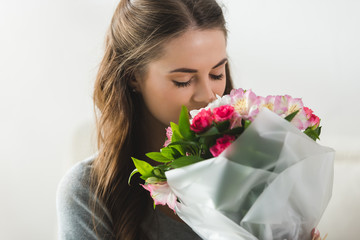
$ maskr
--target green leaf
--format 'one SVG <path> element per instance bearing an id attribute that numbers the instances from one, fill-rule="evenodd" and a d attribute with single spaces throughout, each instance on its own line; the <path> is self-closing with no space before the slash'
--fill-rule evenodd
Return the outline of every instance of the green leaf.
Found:
<path id="1" fill-rule="evenodd" d="M 146 181 L 150 176 L 149 177 L 147 176 L 140 176 L 140 178 Z"/>
<path id="2" fill-rule="evenodd" d="M 290 122 L 291 122 L 294 117 L 296 116 L 299 111 L 299 110 L 296 111 L 286 116 L 285 119 L 286 120 Z"/>
<path id="3" fill-rule="evenodd" d="M 243 134 L 243 132 L 245 128 L 243 127 L 238 127 L 234 128 L 224 132 L 224 134 L 240 135 L 242 132 Z"/>
<path id="4" fill-rule="evenodd" d="M 216 126 L 211 127 L 210 129 L 203 133 L 199 134 L 196 135 L 203 137 L 204 136 L 211 136 L 220 134 L 220 133 Z"/>
<path id="5" fill-rule="evenodd" d="M 185 153 L 183 154 L 179 152 L 182 151 L 183 153 L 183 148 L 182 150 L 181 146 L 172 146 L 170 147 L 173 152 L 173 154 L 172 154 L 174 159 L 176 159 L 184 155 Z"/>
<path id="6" fill-rule="evenodd" d="M 195 136 L 194 132 L 190 130 L 190 123 L 189 119 L 188 110 L 185 106 L 182 106 L 182 108 L 179 119 L 179 128 L 181 135 L 186 139 L 192 140 Z"/>
<path id="7" fill-rule="evenodd" d="M 228 130 L 230 127 L 230 122 L 231 121 L 227 120 L 216 124 L 216 126 L 219 132 L 222 132 Z"/>
<path id="8" fill-rule="evenodd" d="M 321 128 L 323 127 L 318 127 L 315 129 L 315 133 L 316 132 L 318 136 L 320 136 L 321 132 Z M 319 138 L 319 139 L 320 139 L 321 138 Z"/>
<path id="9" fill-rule="evenodd" d="M 194 146 L 198 147 L 199 146 L 197 142 L 191 141 L 175 141 L 177 142 L 173 142 L 168 145 L 169 146 L 180 145 L 186 147 L 190 146 Z"/>
<path id="10" fill-rule="evenodd" d="M 304 131 L 304 133 L 315 141 L 320 138 L 319 137 L 320 130 L 317 130 L 320 128 L 315 129 L 315 130 L 310 127 L 308 128 Z"/>
<path id="11" fill-rule="evenodd" d="M 180 132 L 179 126 L 175 123 L 171 122 L 170 124 L 172 131 L 172 135 L 171 142 L 178 141 L 183 139 L 183 137 Z"/>
<path id="12" fill-rule="evenodd" d="M 245 120 L 243 126 L 244 124 L 244 127 L 245 129 L 250 126 L 251 122 L 250 120 Z"/>
<path id="13" fill-rule="evenodd" d="M 171 167 L 167 165 L 160 165 L 156 166 L 157 168 L 162 169 L 163 172 L 165 172 L 172 169 L 171 168 Z"/>
<path id="14" fill-rule="evenodd" d="M 185 155 L 186 151 L 186 149 L 184 149 L 181 145 L 175 144 L 171 144 L 171 142 L 168 146 L 171 150 L 172 148 L 173 154 L 172 152 L 173 158 L 171 159 L 178 158 L 180 154 L 180 156 Z M 181 139 L 180 141 L 182 141 Z"/>
<path id="15" fill-rule="evenodd" d="M 181 156 L 185 155 L 185 153 L 181 146 L 176 146 L 169 144 L 168 146 L 163 148 L 160 150 L 162 155 L 166 158 L 170 160 L 171 161 Z M 167 162 L 169 162 L 168 160 Z"/>
<path id="16" fill-rule="evenodd" d="M 213 136 L 209 136 L 201 137 L 199 140 L 199 142 L 204 146 L 213 146 L 216 142 L 216 141 L 219 136 L 220 135 L 211 135 Z"/>
<path id="17" fill-rule="evenodd" d="M 164 171 L 160 168 L 155 167 L 153 171 L 152 172 L 156 177 L 162 179 L 166 179 L 166 177 Z"/>
<path id="18" fill-rule="evenodd" d="M 187 151 L 188 152 L 194 154 L 199 151 L 199 147 L 200 147 L 198 143 L 193 141 L 188 141 L 184 140 L 186 141 L 180 141 L 174 142 L 168 145 L 174 147 L 178 147 L 182 149 L 183 151 L 179 154 L 181 155 L 174 156 L 175 159 L 185 155 Z"/>
<path id="19" fill-rule="evenodd" d="M 173 162 L 169 165 L 174 168 L 178 168 L 186 166 L 203 160 L 204 159 L 198 156 L 185 156 L 180 158 L 179 158 L 173 161 Z"/>
<path id="20" fill-rule="evenodd" d="M 166 158 L 162 153 L 158 152 L 150 152 L 146 154 L 146 156 L 155 161 L 164 163 L 172 161 L 172 159 Z"/>
<path id="21" fill-rule="evenodd" d="M 133 175 L 139 172 L 137 169 L 134 169 L 131 173 L 128 180 L 128 184 L 130 187 L 130 182 Z"/>
<path id="22" fill-rule="evenodd" d="M 132 157 L 132 159 L 136 168 L 141 175 L 146 178 L 154 175 L 152 173 L 153 168 L 150 164 L 144 161 L 136 159 L 137 158 Z"/>
<path id="23" fill-rule="evenodd" d="M 161 153 L 165 158 L 173 160 L 174 159 L 173 155 L 173 151 L 170 146 L 169 146 L 162 148 L 160 151 Z"/>

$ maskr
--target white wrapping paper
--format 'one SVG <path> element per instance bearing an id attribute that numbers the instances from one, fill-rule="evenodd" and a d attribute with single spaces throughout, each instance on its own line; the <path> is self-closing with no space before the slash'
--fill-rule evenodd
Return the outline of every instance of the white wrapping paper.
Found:
<path id="1" fill-rule="evenodd" d="M 173 192 L 177 195 L 181 202 L 176 208 L 177 215 L 192 228 L 198 235 L 207 240 L 294 239 L 309 239 L 312 228 L 316 227 L 331 197 L 333 177 L 333 164 L 335 152 L 331 148 L 323 147 L 311 139 L 285 120 L 267 109 L 261 112 L 246 131 L 228 148 L 218 157 L 210 159 L 188 166 L 166 172 L 168 183 Z"/>

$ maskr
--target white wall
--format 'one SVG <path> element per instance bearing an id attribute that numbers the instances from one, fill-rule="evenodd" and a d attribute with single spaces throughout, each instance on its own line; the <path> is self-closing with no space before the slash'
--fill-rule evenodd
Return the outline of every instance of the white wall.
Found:
<path id="1" fill-rule="evenodd" d="M 115 1 L 72 1 L 68 0 L 54 1 L 37 0 L 31 1 L 0 1 L 0 120 L 0 230 L 0 239 L 55 239 L 56 214 L 55 209 L 55 193 L 58 182 L 71 161 L 82 159 L 88 154 L 91 134 L 82 130 L 92 123 L 93 116 L 92 97 L 92 87 L 100 57 L 106 28 L 116 5 Z M 81 135 L 90 135 L 87 139 Z M 82 142 L 75 142 L 80 138 Z"/>
<path id="2" fill-rule="evenodd" d="M 229 39 L 229 53 L 232 59 L 235 72 L 234 76 L 241 87 L 251 88 L 260 95 L 287 93 L 295 97 L 302 97 L 305 104 L 314 110 L 322 119 L 323 130 L 322 137 L 322 143 L 333 147 L 342 154 L 349 151 L 360 154 L 360 126 L 358 122 L 360 114 L 358 105 L 359 101 L 356 95 L 360 89 L 360 32 L 359 28 L 360 18 L 358 13 L 360 9 L 360 1 L 342 0 L 334 0 L 328 1 L 312 0 L 290 1 L 286 0 L 260 1 L 239 1 L 225 0 L 228 9 L 230 34 Z"/>
<path id="3" fill-rule="evenodd" d="M 322 119 L 322 131 L 320 144 L 334 148 L 337 153 L 335 162 L 333 196 L 318 226 L 322 235 L 328 233 L 328 239 L 359 239 L 360 233 L 357 222 L 360 217 L 360 189 L 358 185 L 360 181 L 360 117 L 359 101 L 357 96 L 360 89 L 360 14 L 360 1 L 342 0 L 304 0 L 292 1 L 286 0 L 258 1 L 244 0 L 224 0 L 227 9 L 230 30 L 228 51 L 231 58 L 234 72 L 233 76 L 237 82 L 237 87 L 250 88 L 260 95 L 277 94 L 289 94 L 295 97 L 302 97 L 304 104 L 313 109 Z"/>
<path id="4" fill-rule="evenodd" d="M 93 114 L 91 95 L 97 67 L 101 57 L 104 35 L 117 1 L 75 0 L 47 1 L 43 0 L 25 1 L 10 1 L 0 0 L 0 165 L 0 239 L 55 239 L 56 224 L 55 195 L 57 183 L 71 163 L 80 160 L 93 151 L 94 136 L 92 132 Z M 360 89 L 360 48 L 359 17 L 360 2 L 347 0 L 311 0 L 293 1 L 277 0 L 269 1 L 223 0 L 226 6 L 230 32 L 228 50 L 233 69 L 233 76 L 237 87 L 251 88 L 260 95 L 287 93 L 295 97 L 302 97 L 305 104 L 312 108 L 322 119 L 323 130 L 321 143 L 335 148 L 342 159 L 350 158 L 356 161 L 360 160 L 359 102 L 355 96 Z M 343 176 L 347 174 L 347 164 L 339 172 Z M 342 199 L 335 195 L 336 200 L 341 203 Z M 356 182 L 343 182 L 353 186 Z"/>

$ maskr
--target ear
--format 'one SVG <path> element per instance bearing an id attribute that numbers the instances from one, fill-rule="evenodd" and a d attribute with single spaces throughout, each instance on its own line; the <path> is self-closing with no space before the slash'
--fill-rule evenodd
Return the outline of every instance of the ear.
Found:
<path id="1" fill-rule="evenodd" d="M 135 74 L 134 78 L 130 80 L 129 85 L 133 92 L 141 92 L 141 79 L 139 75 L 140 74 Z"/>

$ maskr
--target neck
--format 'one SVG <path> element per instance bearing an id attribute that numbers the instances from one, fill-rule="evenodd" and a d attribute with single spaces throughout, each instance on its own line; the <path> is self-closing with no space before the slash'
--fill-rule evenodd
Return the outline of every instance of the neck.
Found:
<path id="1" fill-rule="evenodd" d="M 151 119 L 151 117 L 150 116 L 144 124 L 143 143 L 143 144 L 145 153 L 150 152 L 158 152 L 162 148 L 165 141 L 166 135 L 166 126 L 162 124 L 157 120 L 155 119 Z"/>
<path id="2" fill-rule="evenodd" d="M 159 163 L 145 157 L 145 154 L 149 152 L 158 152 L 162 148 L 165 141 L 166 135 L 166 129 L 168 126 L 163 124 L 158 120 L 148 111 L 146 107 L 142 107 L 143 111 L 141 113 L 140 119 L 145 120 L 140 124 L 139 128 L 140 132 L 138 137 L 139 141 L 138 143 L 140 147 L 140 154 L 152 165 L 158 165 Z M 183 222 L 171 209 L 166 206 L 158 205 L 157 208 L 169 217 L 179 222 Z"/>
<path id="3" fill-rule="evenodd" d="M 141 116 L 142 121 L 141 122 L 139 130 L 140 130 L 139 136 L 138 140 L 141 147 L 139 149 L 142 155 L 143 155 L 149 152 L 159 152 L 161 148 L 162 148 L 166 138 L 166 128 L 169 127 L 165 125 L 158 120 L 145 108 L 144 107 Z"/>

